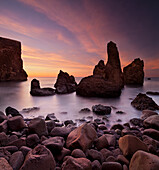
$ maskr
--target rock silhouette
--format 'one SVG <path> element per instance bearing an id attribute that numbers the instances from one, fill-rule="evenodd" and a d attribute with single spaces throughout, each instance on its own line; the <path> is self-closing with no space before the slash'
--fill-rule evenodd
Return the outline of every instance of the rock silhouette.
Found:
<path id="1" fill-rule="evenodd" d="M 0 81 L 22 81 L 27 80 L 27 73 L 24 71 L 23 66 L 23 62 L 21 58 L 21 43 L 18 41 L 13 40 L 0 37 Z"/>
<path id="2" fill-rule="evenodd" d="M 144 72 L 143 67 L 144 69 L 144 64 L 143 60 L 140 60 L 140 58 L 135 59 L 131 64 L 127 65 L 129 66 L 124 67 L 123 71 L 124 77 L 124 83 L 127 85 L 143 85 L 144 81 Z"/>
<path id="3" fill-rule="evenodd" d="M 83 96 L 94 97 L 116 97 L 120 96 L 121 92 L 121 90 L 124 86 L 123 74 L 122 73 L 119 55 L 118 50 L 116 46 L 116 44 L 111 41 L 110 41 L 107 46 L 108 58 L 107 64 L 105 65 L 103 60 L 100 60 L 98 64 L 96 65 L 92 76 L 87 77 L 83 78 L 77 87 L 76 93 L 79 95 Z"/>

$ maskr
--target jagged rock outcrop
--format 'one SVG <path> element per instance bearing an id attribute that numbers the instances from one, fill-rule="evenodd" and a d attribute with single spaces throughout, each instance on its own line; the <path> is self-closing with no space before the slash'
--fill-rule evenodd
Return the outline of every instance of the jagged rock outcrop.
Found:
<path id="1" fill-rule="evenodd" d="M 21 43 L 18 41 L 13 40 L 0 37 L 0 81 L 22 81 L 27 80 L 27 73 L 24 71 L 23 66 L 23 62 L 21 58 Z"/>
<path id="2" fill-rule="evenodd" d="M 123 71 L 124 77 L 124 83 L 127 85 L 143 85 L 144 81 L 144 72 L 143 67 L 144 69 L 144 64 L 143 60 L 140 60 L 140 58 L 135 59 L 131 64 L 127 65 L 129 66 L 124 67 Z"/>
<path id="3" fill-rule="evenodd" d="M 61 69 L 58 75 L 57 80 L 54 86 L 56 89 L 56 93 L 60 94 L 64 94 L 71 93 L 77 90 L 76 89 L 77 84 L 75 80 L 74 76 L 71 75 L 71 77 L 67 72 L 63 72 Z"/>
<path id="4" fill-rule="evenodd" d="M 120 60 L 118 50 L 115 43 L 111 42 L 109 42 L 107 46 L 108 58 L 107 64 L 105 65 L 103 60 L 100 60 L 98 64 L 96 65 L 94 70 L 93 72 L 93 76 L 91 76 L 83 78 L 77 87 L 76 92 L 78 95 L 92 97 L 116 97 L 120 96 L 121 92 L 122 87 L 123 89 L 124 83 L 123 76 L 121 68 Z"/>
<path id="5" fill-rule="evenodd" d="M 40 84 L 38 80 L 37 79 L 33 79 L 31 82 L 31 89 L 30 94 L 33 96 L 47 96 L 54 95 L 55 94 L 55 90 L 52 88 L 40 88 Z"/>

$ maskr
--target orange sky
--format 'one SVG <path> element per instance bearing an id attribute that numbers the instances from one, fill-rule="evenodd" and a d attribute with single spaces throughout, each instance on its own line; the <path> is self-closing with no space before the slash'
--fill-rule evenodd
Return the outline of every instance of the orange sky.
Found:
<path id="1" fill-rule="evenodd" d="M 137 58 L 144 59 L 146 76 L 159 76 L 159 54 L 158 50 L 159 44 L 158 40 L 159 36 L 158 30 L 159 26 L 159 22 L 156 17 L 159 12 L 157 8 L 158 2 L 153 2 L 149 3 L 144 1 L 144 3 L 136 0 L 132 2 L 128 1 L 94 0 L 81 0 L 77 1 L 73 0 L 58 0 L 6 0 L 1 2 L 0 9 L 0 36 L 18 40 L 22 42 L 22 55 L 24 67 L 29 76 L 36 77 L 56 77 L 59 71 L 62 70 L 79 77 L 87 76 L 92 74 L 93 69 L 100 59 L 107 60 L 106 49 L 106 44 L 110 41 L 114 41 L 117 45 L 119 51 L 122 68 Z"/>

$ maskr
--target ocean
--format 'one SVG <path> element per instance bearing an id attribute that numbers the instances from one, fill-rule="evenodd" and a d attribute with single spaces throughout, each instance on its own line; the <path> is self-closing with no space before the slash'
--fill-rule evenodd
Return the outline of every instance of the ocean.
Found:
<path id="1" fill-rule="evenodd" d="M 30 95 L 30 87 L 32 78 L 28 78 L 28 81 L 20 82 L 0 82 L 0 111 L 5 112 L 5 108 L 9 106 L 14 107 L 22 113 L 25 118 L 31 118 L 39 116 L 45 116 L 50 113 L 55 113 L 55 115 L 60 121 L 69 120 L 77 121 L 79 119 L 83 119 L 90 120 L 91 117 L 96 118 L 102 116 L 98 116 L 92 112 L 86 113 L 78 113 L 81 109 L 86 107 L 91 109 L 93 105 L 100 104 L 108 106 L 113 106 L 112 109 L 111 114 L 108 116 L 109 122 L 107 122 L 107 126 L 111 126 L 111 125 L 120 121 L 120 123 L 124 123 L 135 117 L 139 118 L 142 112 L 137 110 L 131 106 L 131 101 L 135 98 L 138 93 L 146 93 L 146 91 L 159 91 L 159 78 L 151 78 L 151 80 L 147 80 L 145 77 L 144 85 L 141 87 L 133 87 L 125 86 L 120 97 L 118 98 L 89 98 L 77 96 L 75 92 L 70 94 L 59 95 L 57 94 L 53 96 L 39 97 L 34 97 Z M 53 86 L 57 78 L 37 78 L 40 82 L 41 87 L 53 87 Z M 33 107 L 38 107 L 39 109 L 27 112 L 21 111 L 25 108 L 31 108 Z M 149 95 L 158 105 L 159 103 L 159 96 L 155 96 Z M 116 114 L 116 111 L 123 111 L 123 114 Z M 76 81 L 79 82 L 81 78 L 76 78 Z"/>

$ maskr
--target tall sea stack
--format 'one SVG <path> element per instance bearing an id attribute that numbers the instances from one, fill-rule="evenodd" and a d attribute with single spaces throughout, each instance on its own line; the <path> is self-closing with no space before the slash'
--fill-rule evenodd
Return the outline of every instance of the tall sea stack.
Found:
<path id="1" fill-rule="evenodd" d="M 21 42 L 14 40 L 4 38 L 0 37 L 0 81 L 22 81 L 27 80 L 27 73 L 24 71 L 23 66 L 23 62 L 21 58 Z"/>

